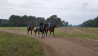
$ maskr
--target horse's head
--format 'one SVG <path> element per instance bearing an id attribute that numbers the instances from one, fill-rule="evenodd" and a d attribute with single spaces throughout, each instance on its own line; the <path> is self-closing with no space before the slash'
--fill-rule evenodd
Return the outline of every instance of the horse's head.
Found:
<path id="1" fill-rule="evenodd" d="M 57 24 L 54 24 L 54 27 L 57 28 Z"/>
<path id="2" fill-rule="evenodd" d="M 48 27 L 48 24 L 43 25 L 46 27 Z"/>
<path id="3" fill-rule="evenodd" d="M 33 28 L 34 28 L 34 25 L 30 26 Z"/>
<path id="4" fill-rule="evenodd" d="M 48 24 L 46 24 L 46 27 L 48 27 Z"/>

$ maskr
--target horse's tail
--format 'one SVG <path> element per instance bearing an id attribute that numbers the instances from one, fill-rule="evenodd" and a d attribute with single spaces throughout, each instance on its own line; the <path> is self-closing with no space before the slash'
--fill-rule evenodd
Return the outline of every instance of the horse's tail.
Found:
<path id="1" fill-rule="evenodd" d="M 27 29 L 28 31 L 28 26 Z"/>

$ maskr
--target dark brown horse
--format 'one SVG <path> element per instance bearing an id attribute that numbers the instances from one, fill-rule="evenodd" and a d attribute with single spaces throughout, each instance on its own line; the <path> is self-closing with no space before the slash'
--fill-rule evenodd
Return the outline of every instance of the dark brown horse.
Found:
<path id="1" fill-rule="evenodd" d="M 35 31 L 34 29 L 35 35 L 36 38 L 36 33 L 40 31 L 37 27 Z"/>
<path id="2" fill-rule="evenodd" d="M 47 37 L 48 29 L 48 24 L 46 24 L 44 25 L 45 29 L 46 30 L 44 30 L 46 34 L 46 38 Z"/>
<path id="3" fill-rule="evenodd" d="M 34 30 L 35 34 L 35 37 L 38 30 L 38 37 L 41 31 L 42 34 L 42 38 L 45 36 L 43 36 L 45 28 L 44 26 L 41 26 L 41 29 L 36 28 L 36 30 Z"/>
<path id="4" fill-rule="evenodd" d="M 34 25 L 32 25 L 29 30 L 29 27 L 27 27 L 27 32 L 28 30 L 27 34 L 28 34 L 30 30 L 31 32 L 31 36 L 32 34 L 32 30 L 34 29 Z"/>
<path id="5" fill-rule="evenodd" d="M 55 29 L 53 28 L 57 28 L 57 24 L 54 24 L 49 31 L 50 31 L 50 33 L 49 38 L 51 34 L 52 31 L 54 36 L 54 31 Z"/>

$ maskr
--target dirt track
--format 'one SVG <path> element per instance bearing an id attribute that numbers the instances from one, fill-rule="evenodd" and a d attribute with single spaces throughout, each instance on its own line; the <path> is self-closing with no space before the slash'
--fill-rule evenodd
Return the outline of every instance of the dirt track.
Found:
<path id="1" fill-rule="evenodd" d="M 0 31 L 4 31 L 12 33 L 20 34 L 32 37 L 34 37 L 34 38 L 38 40 L 42 43 L 44 50 L 44 51 L 46 55 L 47 56 L 98 56 L 98 41 L 92 40 L 81 39 L 66 37 L 61 37 L 57 36 L 53 37 L 54 36 L 49 37 L 45 37 L 43 38 L 36 36 L 35 38 L 34 34 L 31 36 L 30 34 L 28 35 L 26 34 L 28 33 L 16 30 L 9 30 L 5 29 L 7 30 L 0 28 Z"/>

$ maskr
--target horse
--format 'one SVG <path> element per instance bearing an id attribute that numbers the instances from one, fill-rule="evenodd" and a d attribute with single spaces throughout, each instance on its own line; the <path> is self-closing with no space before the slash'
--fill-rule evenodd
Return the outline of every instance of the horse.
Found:
<path id="1" fill-rule="evenodd" d="M 49 38 L 51 34 L 52 31 L 53 33 L 53 35 L 55 38 L 54 33 L 54 28 L 57 28 L 57 24 L 55 24 L 50 28 L 52 29 L 48 29 L 50 32 Z"/>
<path id="2" fill-rule="evenodd" d="M 41 29 L 36 28 L 36 30 L 34 30 L 35 33 L 35 37 L 38 30 L 38 35 L 39 37 L 39 33 L 42 32 L 42 38 L 45 36 L 43 36 L 45 28 L 44 26 L 41 26 Z"/>
<path id="3" fill-rule="evenodd" d="M 34 25 L 32 25 L 29 30 L 29 27 L 27 27 L 27 32 L 28 30 L 27 34 L 28 34 L 30 30 L 31 32 L 31 36 L 32 34 L 32 30 L 34 29 Z"/>
<path id="4" fill-rule="evenodd" d="M 46 24 L 44 25 L 45 29 L 46 30 L 44 30 L 46 34 L 46 38 L 47 37 L 48 29 L 48 24 Z"/>
<path id="5" fill-rule="evenodd" d="M 40 31 L 37 27 L 35 31 L 34 29 L 35 34 L 35 38 L 36 36 L 37 30 L 39 32 Z"/>

